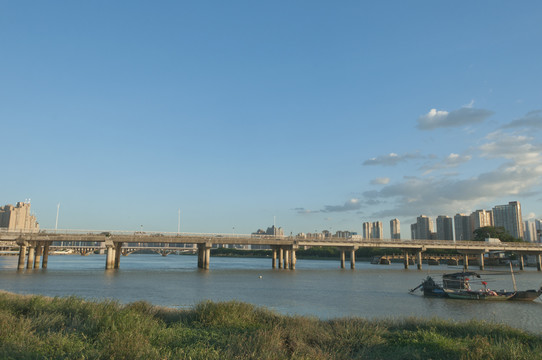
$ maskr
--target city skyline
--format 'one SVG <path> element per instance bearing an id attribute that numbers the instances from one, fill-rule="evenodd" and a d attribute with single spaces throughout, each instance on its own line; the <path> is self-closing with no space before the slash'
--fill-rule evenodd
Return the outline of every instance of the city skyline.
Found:
<path id="1" fill-rule="evenodd" d="M 411 236 L 406 240 L 439 240 L 468 241 L 474 239 L 474 230 L 484 227 L 501 227 L 513 237 L 529 242 L 542 242 L 542 219 L 534 219 L 523 221 L 522 217 L 521 204 L 516 201 L 512 201 L 507 204 L 496 205 L 490 210 L 478 209 L 469 215 L 458 213 L 453 218 L 446 215 L 438 215 L 435 220 L 428 216 L 422 214 L 416 218 L 416 223 L 410 224 Z M 362 232 L 358 234 L 357 230 L 345 229 L 337 230 L 333 233 L 332 228 L 313 233 L 309 231 L 296 233 L 290 232 L 290 236 L 313 236 L 325 238 L 332 236 L 336 237 L 358 239 L 401 239 L 400 221 L 396 218 L 390 220 L 390 237 L 384 237 L 383 221 L 367 222 L 362 223 Z M 22 230 L 31 232 L 40 231 L 39 223 L 35 215 L 31 210 L 30 198 L 22 202 L 17 202 L 15 206 L 8 204 L 0 207 L 0 229 L 7 230 Z M 284 229 L 273 224 L 265 230 L 259 229 L 250 234 L 254 235 L 272 235 L 285 236 Z M 57 229 L 62 232 L 66 230 L 80 231 L 85 229 Z M 142 226 L 136 233 L 145 233 Z M 231 235 L 236 235 L 233 227 Z M 181 233 L 179 225 L 177 233 Z M 48 231 L 54 229 L 42 229 Z"/>
<path id="2" fill-rule="evenodd" d="M 177 231 L 179 223 L 183 232 L 249 233 L 275 222 L 287 233 L 347 230 L 362 233 L 362 223 L 397 218 L 403 225 L 402 237 L 408 238 L 408 227 L 421 213 L 431 217 L 472 212 L 517 200 L 523 205 L 523 220 L 542 218 L 542 83 L 539 18 L 541 3 L 469 2 L 408 4 L 401 2 L 362 4 L 355 2 L 267 3 L 151 3 L 119 1 L 114 3 L 6 2 L 3 6 L 1 39 L 5 56 L 0 57 L 0 122 L 5 153 L 0 188 L 0 204 L 14 204 L 29 197 L 41 228 L 54 228 L 59 204 L 58 228 Z M 383 225 L 384 237 L 390 237 L 389 227 Z"/>

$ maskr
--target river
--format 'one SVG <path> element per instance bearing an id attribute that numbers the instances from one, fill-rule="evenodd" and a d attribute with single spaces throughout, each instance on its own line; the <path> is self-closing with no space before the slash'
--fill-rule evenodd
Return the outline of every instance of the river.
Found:
<path id="1" fill-rule="evenodd" d="M 533 302 L 498 302 L 424 298 L 419 291 L 411 295 L 408 290 L 417 286 L 428 274 L 439 280 L 441 274 L 457 271 L 461 268 L 444 265 L 434 266 L 424 265 L 423 271 L 419 271 L 412 265 L 410 270 L 404 270 L 402 264 L 378 265 L 357 261 L 355 270 L 340 269 L 338 260 L 308 260 L 298 259 L 295 270 L 271 270 L 271 259 L 249 258 L 211 257 L 211 271 L 197 269 L 197 256 L 187 255 L 132 255 L 121 258 L 120 269 L 105 271 L 105 256 L 51 255 L 47 270 L 40 269 L 17 271 L 17 256 L 0 256 L 0 289 L 19 294 L 40 294 L 48 296 L 65 296 L 74 295 L 91 300 L 115 299 L 122 303 L 144 300 L 153 304 L 176 308 L 187 308 L 205 300 L 221 301 L 236 300 L 266 307 L 283 314 L 309 315 L 323 319 L 357 316 L 367 318 L 439 317 L 447 319 L 464 320 L 476 319 L 505 324 L 537 333 L 542 333 L 542 302 L 539 298 Z M 506 268 L 496 267 L 479 272 L 493 289 L 513 289 L 511 277 Z M 524 272 L 515 272 L 518 289 L 538 289 L 542 283 L 542 273 L 528 267 Z"/>

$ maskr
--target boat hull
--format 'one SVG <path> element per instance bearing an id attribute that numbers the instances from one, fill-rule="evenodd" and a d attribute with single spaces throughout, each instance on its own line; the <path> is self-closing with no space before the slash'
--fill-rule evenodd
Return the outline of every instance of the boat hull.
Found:
<path id="1" fill-rule="evenodd" d="M 505 301 L 511 299 L 516 293 L 509 293 L 501 294 L 493 292 L 492 293 L 488 292 L 468 291 L 461 291 L 446 289 L 444 289 L 448 297 L 453 299 L 472 300 L 476 300 L 499 301 Z"/>

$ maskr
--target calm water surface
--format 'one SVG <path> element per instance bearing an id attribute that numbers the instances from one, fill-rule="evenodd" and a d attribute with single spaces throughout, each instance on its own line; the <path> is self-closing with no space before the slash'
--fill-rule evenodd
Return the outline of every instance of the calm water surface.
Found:
<path id="1" fill-rule="evenodd" d="M 537 333 L 542 333 L 542 302 L 539 298 L 533 302 L 481 302 L 460 300 L 424 298 L 421 293 L 409 294 L 408 290 L 420 284 L 422 279 L 429 274 L 440 279 L 440 274 L 459 271 L 457 267 L 425 265 L 421 272 L 412 267 L 404 271 L 402 264 L 376 265 L 358 261 L 355 270 L 339 269 L 339 261 L 325 260 L 297 260 L 296 271 L 284 270 L 271 270 L 271 259 L 211 257 L 211 271 L 198 270 L 196 256 L 187 256 L 132 255 L 121 258 L 121 269 L 105 271 L 105 256 L 93 255 L 84 257 L 75 255 L 49 256 L 49 269 L 16 271 L 17 256 L 0 256 L 0 289 L 21 294 L 40 294 L 50 296 L 63 296 L 74 295 L 88 299 L 116 299 L 123 303 L 144 300 L 157 305 L 180 308 L 188 307 L 205 300 L 221 301 L 236 300 L 267 307 L 281 313 L 315 316 L 324 319 L 357 316 L 368 318 L 435 317 L 462 320 L 477 319 L 506 324 Z M 481 273 L 493 289 L 513 289 L 512 280 L 505 268 L 492 268 Z M 532 267 L 523 272 L 515 274 L 519 289 L 538 289 L 542 283 L 542 274 Z"/>

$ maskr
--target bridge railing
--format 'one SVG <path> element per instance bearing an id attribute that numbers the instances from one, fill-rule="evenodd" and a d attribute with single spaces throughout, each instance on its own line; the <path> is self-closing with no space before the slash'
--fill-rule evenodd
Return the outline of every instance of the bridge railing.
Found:
<path id="1" fill-rule="evenodd" d="M 40 234 L 77 235 L 103 235 L 107 236 L 112 235 L 130 235 L 152 237 L 162 237 L 160 236 L 187 238 L 189 237 L 214 238 L 243 239 L 249 238 L 264 239 L 291 238 L 283 235 L 244 234 L 212 233 L 180 232 L 143 231 L 139 230 L 134 231 L 118 230 L 92 230 L 70 229 L 43 229 L 38 232 Z M 16 234 L 29 233 L 18 230 L 13 230 L 7 233 Z"/>

